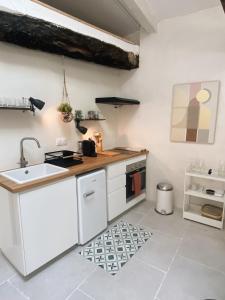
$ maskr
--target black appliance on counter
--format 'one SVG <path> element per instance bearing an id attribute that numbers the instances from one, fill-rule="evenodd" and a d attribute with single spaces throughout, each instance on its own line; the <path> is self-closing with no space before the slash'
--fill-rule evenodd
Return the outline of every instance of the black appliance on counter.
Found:
<path id="1" fill-rule="evenodd" d="M 79 153 L 67 150 L 63 150 L 61 151 L 57 151 L 45 153 L 45 161 L 43 162 L 66 168 L 72 166 L 80 164 L 84 163 L 83 162 L 82 158 L 79 157 Z"/>
<path id="2" fill-rule="evenodd" d="M 96 148 L 95 142 L 91 139 L 87 140 L 83 140 L 82 143 L 82 154 L 85 156 L 93 157 L 97 157 Z"/>
<path id="3" fill-rule="evenodd" d="M 142 161 L 130 164 L 126 166 L 126 201 L 127 203 L 137 196 L 134 191 L 133 184 L 133 175 L 138 172 L 140 173 L 141 178 L 141 182 L 140 193 L 142 193 L 145 191 L 146 187 L 146 160 L 144 160 Z"/>

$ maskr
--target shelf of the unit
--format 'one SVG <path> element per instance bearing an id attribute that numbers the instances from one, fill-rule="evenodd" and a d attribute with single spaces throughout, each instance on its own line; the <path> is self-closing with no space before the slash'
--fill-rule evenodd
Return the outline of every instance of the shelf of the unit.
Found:
<path id="1" fill-rule="evenodd" d="M 85 118 L 83 119 L 75 119 L 75 121 L 102 121 L 107 120 L 103 118 L 99 119 L 91 119 Z"/>
<path id="2" fill-rule="evenodd" d="M 224 177 L 213 175 L 204 174 L 192 172 L 186 172 L 187 177 L 188 176 L 200 178 L 205 179 L 218 181 L 225 182 L 225 177 Z"/>
<path id="3" fill-rule="evenodd" d="M 183 218 L 191 220 L 197 222 L 205 224 L 211 226 L 221 229 L 223 228 L 223 221 L 220 221 L 209 218 L 201 215 L 201 206 L 197 205 L 192 205 L 194 206 L 190 206 L 188 210 L 184 210 L 183 213 Z"/>
<path id="4" fill-rule="evenodd" d="M 184 195 L 185 194 L 186 195 L 202 198 L 218 202 L 224 203 L 225 201 L 225 196 L 221 197 L 210 195 L 205 193 L 201 191 L 195 191 L 188 189 L 190 190 L 185 191 Z"/>
<path id="5" fill-rule="evenodd" d="M 25 106 L 27 107 L 13 106 L 0 106 L 0 110 L 21 110 L 22 111 L 31 110 L 31 109 L 30 105 L 29 107 Z"/>
<path id="6" fill-rule="evenodd" d="M 100 98 L 96 98 L 95 101 L 98 104 L 105 104 L 117 106 L 126 105 L 139 105 L 140 103 L 140 101 L 139 100 L 131 99 L 116 97 L 102 97 Z"/>

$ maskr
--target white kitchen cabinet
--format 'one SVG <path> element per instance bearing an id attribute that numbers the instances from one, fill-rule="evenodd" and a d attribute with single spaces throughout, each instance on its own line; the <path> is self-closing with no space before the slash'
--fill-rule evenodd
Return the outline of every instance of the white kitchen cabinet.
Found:
<path id="1" fill-rule="evenodd" d="M 141 155 L 124 161 L 111 164 L 106 167 L 107 175 L 107 203 L 108 221 L 112 220 L 124 212 L 145 199 L 146 198 L 146 194 L 145 190 L 131 200 L 127 201 L 126 196 L 127 196 L 126 187 L 126 173 L 127 167 L 131 164 L 140 162 L 147 159 L 146 155 Z"/>
<path id="2" fill-rule="evenodd" d="M 126 191 L 125 187 L 108 194 L 108 220 L 110 221 L 117 217 L 118 216 L 126 210 Z"/>
<path id="3" fill-rule="evenodd" d="M 125 161 L 121 161 L 123 162 L 114 163 L 107 166 L 107 178 L 110 179 L 114 178 L 120 175 L 124 175 L 126 172 L 126 165 Z"/>
<path id="4" fill-rule="evenodd" d="M 107 186 L 107 190 L 109 194 L 110 194 L 120 189 L 123 189 L 126 185 L 126 177 L 123 173 L 123 175 L 116 176 L 115 178 L 109 179 L 108 178 Z"/>
<path id="5" fill-rule="evenodd" d="M 118 216 L 126 210 L 126 173 L 126 165 L 124 160 L 123 162 L 121 162 L 109 165 L 106 169 L 107 173 L 107 203 L 108 221 L 112 220 Z"/>
<path id="6" fill-rule="evenodd" d="M 4 232 L 1 232 L 1 243 L 0 247 L 5 255 L 18 270 L 25 276 L 31 273 L 63 252 L 78 243 L 78 235 L 76 181 L 74 176 L 69 178 L 24 192 L 13 194 L 1 188 L 0 193 L 0 225 Z"/>

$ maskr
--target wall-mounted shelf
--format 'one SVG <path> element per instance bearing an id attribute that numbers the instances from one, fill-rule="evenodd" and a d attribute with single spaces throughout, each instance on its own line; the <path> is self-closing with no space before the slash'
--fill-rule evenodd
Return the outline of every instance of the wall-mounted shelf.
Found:
<path id="1" fill-rule="evenodd" d="M 29 106 L 30 107 L 26 107 L 12 106 L 0 106 L 0 110 L 14 110 L 29 111 L 27 110 L 31 111 L 31 107 Z"/>
<path id="2" fill-rule="evenodd" d="M 95 101 L 98 104 L 103 104 L 114 105 L 116 107 L 124 105 L 139 105 L 140 103 L 140 101 L 134 99 L 130 99 L 117 97 L 104 97 L 100 98 L 96 98 Z"/>
<path id="3" fill-rule="evenodd" d="M 102 118 L 103 119 L 91 119 L 86 118 L 82 119 L 74 119 L 76 126 L 77 129 L 83 134 L 85 134 L 87 132 L 87 128 L 80 125 L 80 122 L 85 121 L 102 121 L 106 120 Z"/>
<path id="4" fill-rule="evenodd" d="M 86 119 L 75 119 L 76 122 L 87 121 L 103 121 L 107 119 L 102 118 L 104 119 L 90 119 L 84 118 Z"/>
<path id="5" fill-rule="evenodd" d="M 19 110 L 24 112 L 25 111 L 29 111 L 33 112 L 33 116 L 35 113 L 35 109 L 37 108 L 40 110 L 44 107 L 45 103 L 44 101 L 37 99 L 31 98 L 33 97 L 26 98 L 22 97 L 21 99 L 17 98 L 10 98 L 0 97 L 0 110 L 14 110 L 18 111 Z"/>

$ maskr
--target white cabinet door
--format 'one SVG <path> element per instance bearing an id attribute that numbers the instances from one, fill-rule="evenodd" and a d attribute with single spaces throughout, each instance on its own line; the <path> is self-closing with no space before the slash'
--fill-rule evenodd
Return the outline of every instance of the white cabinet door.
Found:
<path id="1" fill-rule="evenodd" d="M 108 213 L 108 221 L 110 221 L 124 212 L 126 204 L 126 189 L 125 191 L 126 185 L 126 178 L 125 174 L 112 178 L 107 180 L 107 199 L 108 207 L 107 205 Z"/>
<path id="2" fill-rule="evenodd" d="M 77 180 L 78 198 L 79 227 L 79 242 L 82 246 L 84 244 L 93 238 L 107 227 L 107 222 L 106 199 L 106 183 L 105 170 L 101 170 L 99 171 L 93 172 L 79 177 Z"/>
<path id="3" fill-rule="evenodd" d="M 109 165 L 106 169 L 107 171 L 107 199 L 108 221 L 110 221 L 118 216 L 125 211 L 126 203 L 126 191 L 125 187 L 126 181 L 126 166 L 125 161 L 121 162 L 120 162 Z"/>
<path id="4" fill-rule="evenodd" d="M 126 210 L 126 189 L 124 188 L 117 190 L 109 194 L 108 195 L 108 220 L 110 221 L 121 214 L 122 213 Z"/>
<path id="5" fill-rule="evenodd" d="M 118 176 L 126 173 L 126 165 L 124 161 L 123 162 L 115 163 L 108 166 L 107 165 L 106 171 L 107 169 L 107 179 L 111 179 Z"/>
<path id="6" fill-rule="evenodd" d="M 126 175 L 120 175 L 118 176 L 107 180 L 107 190 L 108 194 L 109 194 L 119 189 L 121 189 L 125 187 L 126 185 Z"/>
<path id="7" fill-rule="evenodd" d="M 21 222 L 24 251 L 26 275 L 32 272 L 74 245 L 78 242 L 77 213 L 76 182 L 75 176 L 61 181 L 25 192 L 20 194 L 20 202 Z"/>

